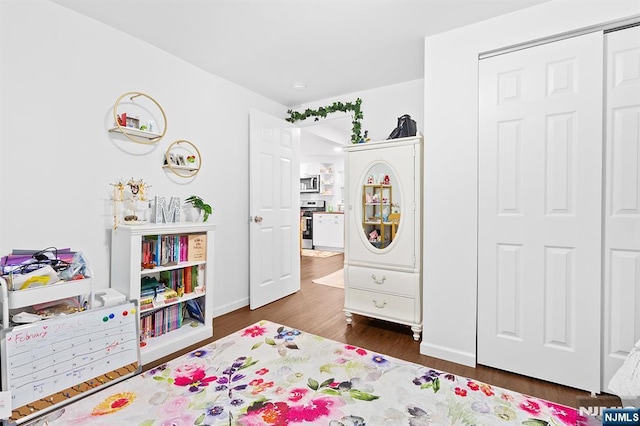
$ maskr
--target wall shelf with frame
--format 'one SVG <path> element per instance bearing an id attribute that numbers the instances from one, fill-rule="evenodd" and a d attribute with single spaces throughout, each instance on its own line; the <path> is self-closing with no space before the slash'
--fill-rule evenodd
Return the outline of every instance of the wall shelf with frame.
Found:
<path id="1" fill-rule="evenodd" d="M 114 127 L 109 129 L 109 132 L 116 132 L 134 136 L 147 139 L 154 142 L 158 140 L 162 137 L 162 134 L 141 130 L 133 128 L 125 127 Z"/>
<path id="2" fill-rule="evenodd" d="M 163 168 L 174 173 L 176 175 L 183 178 L 189 178 L 195 176 L 200 170 L 202 164 L 202 160 L 200 152 L 196 146 L 192 142 L 185 140 L 178 140 L 169 145 L 165 152 Z"/>
<path id="3" fill-rule="evenodd" d="M 167 128 L 167 120 L 166 115 L 161 105 L 153 98 L 147 94 L 140 92 L 127 92 L 120 96 L 116 101 L 113 108 L 113 124 L 115 125 L 107 130 L 111 133 L 118 133 L 123 135 L 132 142 L 148 145 L 154 144 L 158 142 L 165 136 Z"/>

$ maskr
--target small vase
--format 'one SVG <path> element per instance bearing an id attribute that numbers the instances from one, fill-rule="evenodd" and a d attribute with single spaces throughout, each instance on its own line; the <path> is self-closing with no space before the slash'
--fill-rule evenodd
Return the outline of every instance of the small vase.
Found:
<path id="1" fill-rule="evenodd" d="M 200 209 L 191 206 L 187 206 L 184 210 L 184 215 L 186 223 L 187 222 L 202 222 L 203 220 L 204 212 Z"/>

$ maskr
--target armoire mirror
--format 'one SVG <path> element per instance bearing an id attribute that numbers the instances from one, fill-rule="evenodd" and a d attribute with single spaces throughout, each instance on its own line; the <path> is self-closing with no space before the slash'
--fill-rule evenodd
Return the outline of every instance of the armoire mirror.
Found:
<path id="1" fill-rule="evenodd" d="M 387 248 L 396 237 L 400 223 L 400 207 L 401 203 L 396 176 L 391 167 L 383 162 L 375 162 L 365 174 L 362 191 L 362 227 L 366 238 L 373 247 L 381 250 Z M 396 191 L 393 190 L 396 185 Z"/>

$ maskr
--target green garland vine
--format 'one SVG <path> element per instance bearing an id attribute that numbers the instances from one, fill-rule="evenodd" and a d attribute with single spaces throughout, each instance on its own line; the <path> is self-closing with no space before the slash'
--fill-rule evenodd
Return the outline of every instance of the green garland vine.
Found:
<path id="1" fill-rule="evenodd" d="M 315 117 L 315 121 L 319 121 L 319 117 L 325 118 L 328 114 L 336 112 L 352 112 L 352 126 L 351 143 L 358 143 L 362 140 L 361 131 L 361 125 L 360 120 L 362 120 L 363 116 L 361 109 L 362 100 L 358 97 L 355 102 L 349 102 L 345 103 L 341 102 L 334 102 L 331 106 L 321 107 L 316 110 L 307 109 L 301 113 L 290 109 L 286 112 L 291 116 L 285 120 L 292 123 L 299 121 L 304 120 L 310 117 Z"/>

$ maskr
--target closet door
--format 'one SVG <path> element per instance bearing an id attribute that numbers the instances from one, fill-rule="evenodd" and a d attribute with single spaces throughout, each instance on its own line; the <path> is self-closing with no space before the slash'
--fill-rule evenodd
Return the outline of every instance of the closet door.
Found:
<path id="1" fill-rule="evenodd" d="M 606 92 L 606 162 L 607 166 L 606 181 L 604 280 L 604 329 L 603 390 L 608 391 L 608 383 L 640 337 L 640 26 L 605 34 L 607 59 Z"/>
<path id="2" fill-rule="evenodd" d="M 478 363 L 590 391 L 600 391 L 602 150 L 602 100 L 603 62 L 602 33 L 593 33 L 480 60 L 478 278 Z"/>

